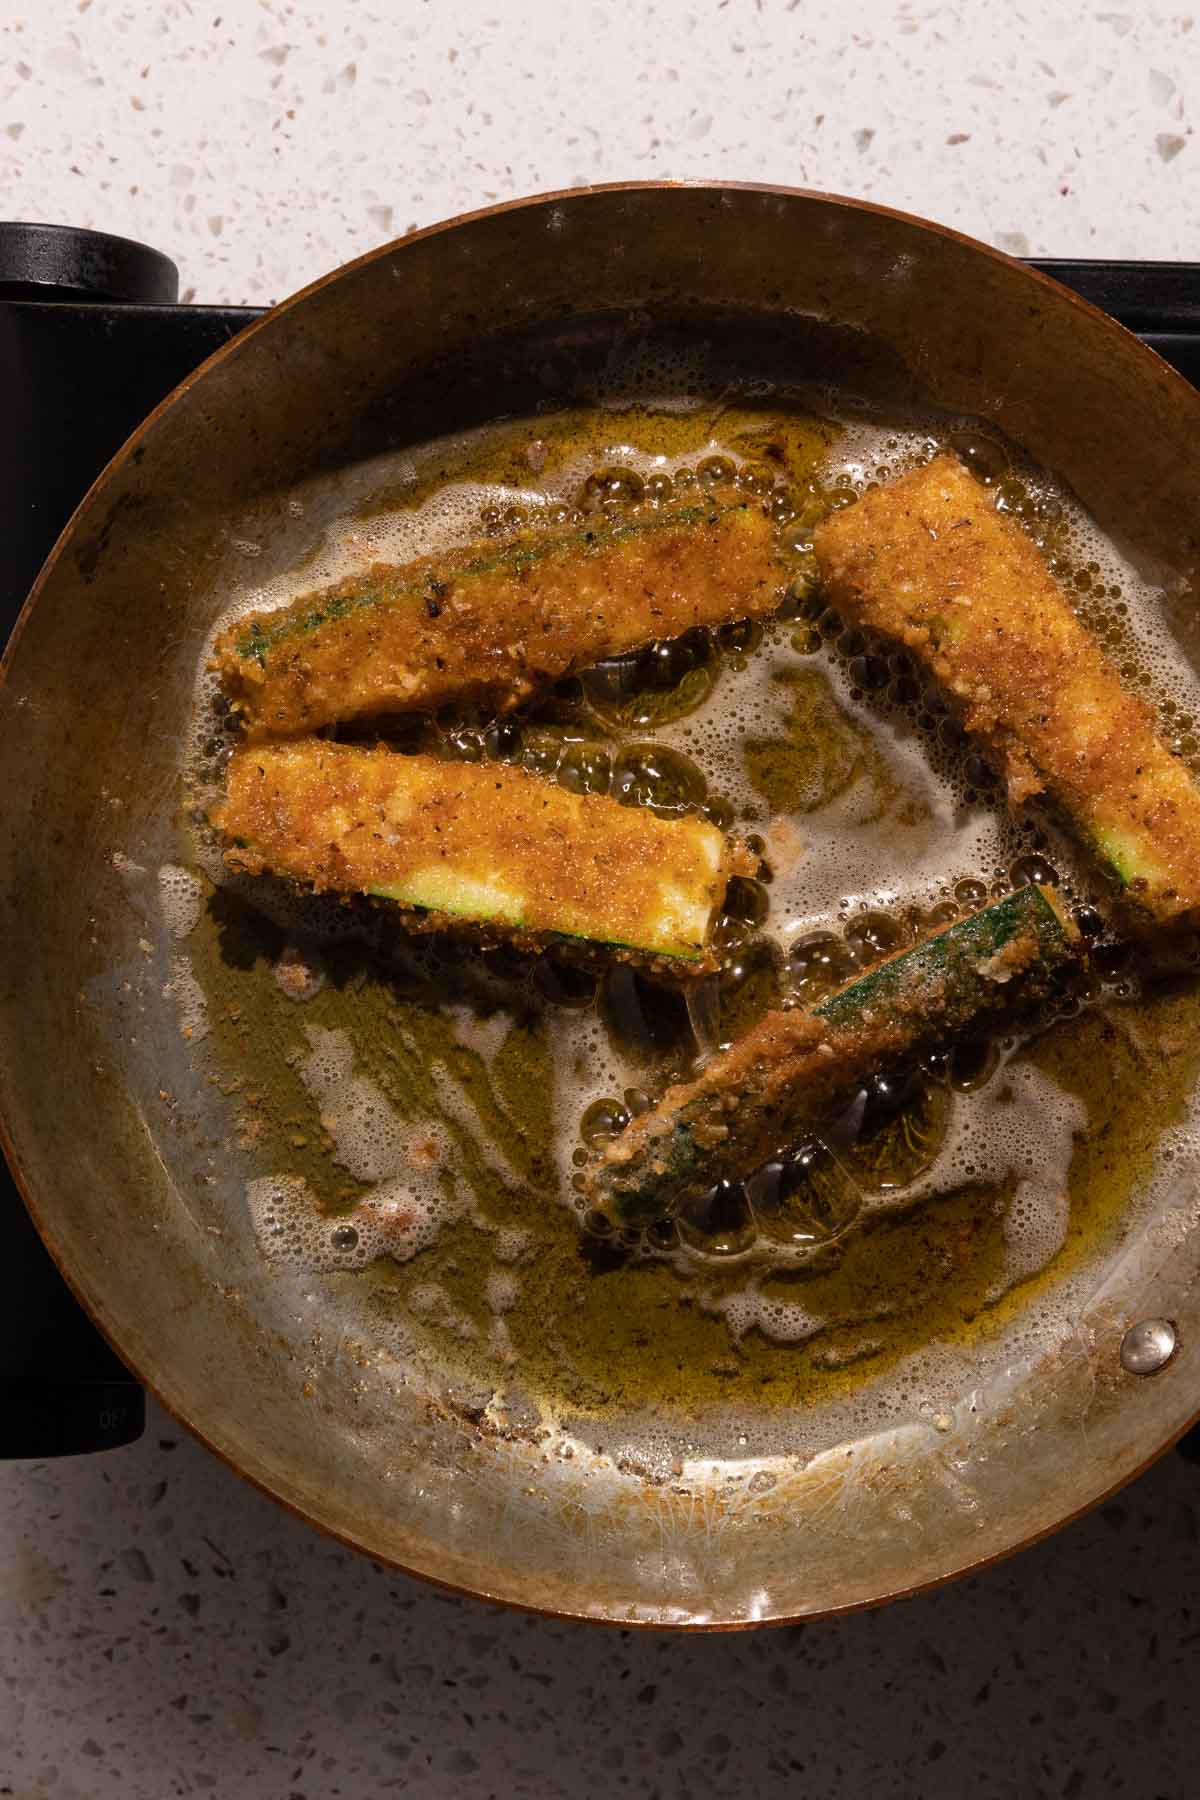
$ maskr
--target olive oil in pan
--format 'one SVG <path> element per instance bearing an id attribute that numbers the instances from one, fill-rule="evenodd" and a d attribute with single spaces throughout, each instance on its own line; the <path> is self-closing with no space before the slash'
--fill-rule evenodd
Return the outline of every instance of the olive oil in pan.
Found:
<path id="1" fill-rule="evenodd" d="M 1106 944 L 1104 996 L 1029 1044 L 968 1045 L 862 1097 L 858 1111 L 752 1189 L 723 1192 L 658 1236 L 626 1245 L 590 1232 L 573 1184 L 584 1145 L 783 997 L 810 998 L 934 924 L 1051 868 L 1080 909 L 1104 904 L 1104 887 L 1046 822 L 1013 826 L 993 781 L 905 660 L 842 628 L 815 588 L 808 534 L 822 513 L 945 442 L 923 424 L 908 433 L 751 406 L 687 405 L 567 411 L 436 444 L 361 499 L 355 517 L 326 531 L 291 578 L 235 598 L 230 613 L 286 600 L 377 558 L 397 560 L 574 509 L 584 514 L 737 479 L 773 508 L 792 584 L 780 618 L 762 631 L 733 628 L 602 666 L 516 720 L 448 719 L 400 726 L 399 746 L 517 761 L 570 785 L 670 811 L 697 807 L 752 838 L 764 857 L 763 881 L 735 883 L 720 927 L 724 969 L 687 1001 L 624 969 L 600 976 L 543 959 L 396 944 L 379 918 L 230 881 L 209 843 L 197 855 L 214 886 L 206 915 L 185 942 L 210 1027 L 201 1053 L 229 1077 L 263 1252 L 311 1270 L 363 1332 L 401 1344 L 457 1393 L 487 1395 L 511 1381 L 554 1417 L 607 1417 L 663 1407 L 699 1419 L 750 1402 L 837 1411 L 862 1427 L 922 1397 L 951 1396 L 968 1353 L 975 1373 L 1060 1334 L 1107 1248 L 1192 1151 L 1192 1095 L 1200 1069 L 1200 1010 L 1190 983 L 1144 991 Z M 1053 485 L 982 435 L 950 436 L 1036 534 L 1129 677 L 1161 699 L 1184 754 L 1196 754 L 1197 697 L 1147 595 Z M 200 679 L 190 773 L 198 808 L 219 785 L 223 740 L 209 682 Z"/>

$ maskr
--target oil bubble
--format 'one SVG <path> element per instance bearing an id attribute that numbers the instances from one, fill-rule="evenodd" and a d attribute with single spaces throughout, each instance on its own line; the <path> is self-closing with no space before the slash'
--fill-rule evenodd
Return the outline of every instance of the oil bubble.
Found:
<path id="1" fill-rule="evenodd" d="M 732 949 L 723 962 L 718 981 L 721 1043 L 728 1043 L 743 1035 L 769 1011 L 777 1007 L 782 996 L 781 956 L 777 946 L 768 940 L 759 939 Z"/>
<path id="2" fill-rule="evenodd" d="M 635 470 L 619 466 L 613 466 L 592 472 L 585 480 L 581 491 L 580 502 L 585 511 L 610 508 L 620 508 L 634 506 L 643 499 L 644 485 L 642 478 Z"/>
<path id="3" fill-rule="evenodd" d="M 610 792 L 612 778 L 612 755 L 607 747 L 588 743 L 567 743 L 558 758 L 556 777 L 559 784 L 571 792 L 582 794 Z"/>
<path id="4" fill-rule="evenodd" d="M 755 620 L 746 619 L 736 621 L 720 626 L 717 631 L 717 640 L 724 651 L 739 655 L 752 653 L 761 643 L 763 634 L 761 626 Z"/>
<path id="5" fill-rule="evenodd" d="M 535 990 L 554 1005 L 572 1009 L 588 1008 L 596 998 L 597 978 L 594 972 L 557 960 L 552 955 L 542 955 L 534 965 L 532 980 Z"/>
<path id="6" fill-rule="evenodd" d="M 700 481 L 705 487 L 713 489 L 732 484 L 736 472 L 734 463 L 726 456 L 715 455 L 706 458 L 698 465 L 697 474 Z"/>
<path id="7" fill-rule="evenodd" d="M 732 804 L 721 796 L 711 796 L 699 809 L 701 816 L 722 831 L 728 831 L 733 824 L 736 815 Z"/>
<path id="8" fill-rule="evenodd" d="M 813 932 L 798 941 L 791 947 L 790 958 L 793 992 L 800 1001 L 808 1003 L 848 980 L 856 968 L 855 958 L 842 938 L 827 932 Z"/>
<path id="9" fill-rule="evenodd" d="M 1032 883 L 1055 886 L 1059 880 L 1058 870 L 1044 857 L 1038 854 L 1028 854 L 1017 859 L 1011 866 L 1010 877 L 1013 887 L 1020 887 Z"/>
<path id="10" fill-rule="evenodd" d="M 859 914 L 850 921 L 846 929 L 845 940 L 850 956 L 857 965 L 866 967 L 895 953 L 909 941 L 909 934 L 902 923 L 890 914 L 874 911 Z"/>
<path id="11" fill-rule="evenodd" d="M 627 964 L 616 964 L 605 972 L 599 984 L 596 1007 L 612 1045 L 629 1061 L 638 1066 L 673 1061 L 685 1055 L 692 1038 L 686 998 L 677 985 L 659 984 Z M 626 1095 L 626 1105 L 632 1108 Z"/>
<path id="12" fill-rule="evenodd" d="M 652 644 L 641 651 L 620 658 L 604 659 L 583 673 L 581 680 L 582 694 L 592 713 L 605 724 L 625 729 L 657 729 L 696 710 L 708 698 L 718 673 L 718 661 L 712 637 L 698 628 L 672 640 Z"/>
<path id="13" fill-rule="evenodd" d="M 702 1195 L 685 1202 L 676 1216 L 678 1233 L 683 1243 L 708 1256 L 723 1257 L 742 1254 L 753 1246 L 756 1234 L 754 1221 L 744 1187 L 739 1183 L 722 1181 Z"/>
<path id="14" fill-rule="evenodd" d="M 853 1102 L 839 1128 L 836 1151 L 843 1165 L 862 1187 L 881 1194 L 907 1187 L 932 1165 L 946 1137 L 953 1102 L 946 1085 L 928 1079 L 920 1069 L 911 1069 L 892 1076 L 873 1078 Z"/>
<path id="15" fill-rule="evenodd" d="M 580 1135 L 586 1145 L 596 1145 L 608 1141 L 620 1133 L 629 1122 L 630 1112 L 620 1099 L 605 1097 L 592 1103 L 585 1111 L 580 1126 Z"/>
<path id="16" fill-rule="evenodd" d="M 978 480 L 985 486 L 991 486 L 1004 479 L 1010 467 L 1010 459 L 1002 444 L 978 431 L 957 431 L 950 434 L 949 443 Z"/>
<path id="17" fill-rule="evenodd" d="M 1089 905 L 1082 905 L 1074 912 L 1074 921 L 1082 936 L 1086 939 L 1091 940 L 1101 935 L 1105 928 L 1105 922 L 1102 914 L 1095 908 Z"/>
<path id="18" fill-rule="evenodd" d="M 889 678 L 886 665 L 881 658 L 870 654 L 855 655 L 850 664 L 850 676 L 855 685 L 868 692 L 877 691 L 887 686 Z"/>
<path id="19" fill-rule="evenodd" d="M 614 762 L 612 792 L 623 805 L 644 805 L 664 817 L 677 816 L 701 804 L 706 797 L 707 785 L 703 772 L 696 763 L 679 751 L 651 743 L 635 743 L 622 749 Z"/>
<path id="20" fill-rule="evenodd" d="M 774 1244 L 792 1251 L 810 1251 L 842 1235 L 856 1219 L 863 1203 L 860 1190 L 823 1143 L 815 1141 L 800 1148 L 790 1157 L 768 1165 L 749 1183 L 749 1199 L 755 1221 L 762 1236 Z"/>
<path id="21" fill-rule="evenodd" d="M 497 761 L 514 762 L 520 760 L 522 748 L 522 733 L 520 723 L 514 719 L 506 718 L 497 721 L 488 727 L 484 735 L 484 742 L 488 755 Z"/>

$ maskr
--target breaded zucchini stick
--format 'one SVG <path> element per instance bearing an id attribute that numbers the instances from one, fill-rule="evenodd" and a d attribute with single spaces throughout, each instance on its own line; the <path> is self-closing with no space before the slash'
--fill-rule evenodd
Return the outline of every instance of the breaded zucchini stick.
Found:
<path id="1" fill-rule="evenodd" d="M 1160 924 L 1200 906 L 1200 787 L 1163 742 L 1150 706 L 1123 687 L 1118 674 L 1076 616 L 1032 541 L 1019 526 L 996 511 L 992 498 L 954 458 L 945 454 L 826 520 L 814 535 L 815 551 L 831 601 L 845 617 L 909 646 L 960 705 L 965 726 L 982 739 L 1003 772 L 1014 805 L 1043 792 L 1067 815 L 1093 851 L 1119 877 L 1136 916 Z"/>
<path id="2" fill-rule="evenodd" d="M 619 1225 L 643 1225 L 667 1216 L 723 1179 L 746 1178 L 776 1155 L 795 1147 L 816 1127 L 829 1124 L 867 1079 L 890 1071 L 966 1030 L 1052 994 L 1079 953 L 1079 935 L 1053 889 L 1029 885 L 852 980 L 813 1008 L 769 1012 L 748 1034 L 711 1061 L 694 1081 L 670 1087 L 652 1110 L 634 1118 L 620 1135 L 595 1154 L 584 1175 L 591 1202 Z"/>
<path id="3" fill-rule="evenodd" d="M 711 967 L 710 931 L 731 874 L 754 869 L 756 859 L 698 816 L 667 820 L 602 795 L 577 795 L 516 767 L 437 760 L 311 739 L 239 749 L 229 763 L 227 798 L 213 812 L 213 822 L 229 842 L 228 864 L 251 874 L 270 873 L 321 891 L 369 895 L 398 904 L 406 924 L 427 930 L 471 923 L 492 940 L 514 939 L 534 948 L 557 937 L 588 939 L 684 964 L 691 973 Z"/>
<path id="4" fill-rule="evenodd" d="M 484 702 L 505 711 L 574 670 L 656 640 L 673 638 L 694 627 L 765 615 L 778 606 L 781 590 L 771 523 L 759 503 L 728 494 L 591 526 L 530 531 L 505 544 L 484 543 L 400 567 L 381 566 L 275 612 L 253 614 L 230 627 L 217 642 L 213 661 L 251 739 L 304 734 L 331 722 L 386 713 L 432 711 L 452 702 Z"/>

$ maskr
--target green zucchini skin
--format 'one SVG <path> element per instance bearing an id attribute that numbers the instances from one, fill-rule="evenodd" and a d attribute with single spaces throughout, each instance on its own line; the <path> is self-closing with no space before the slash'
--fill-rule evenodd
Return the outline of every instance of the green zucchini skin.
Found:
<path id="1" fill-rule="evenodd" d="M 619 1137 L 594 1155 L 584 1175 L 589 1202 L 617 1225 L 640 1227 L 671 1216 L 680 1205 L 705 1193 L 719 1180 L 744 1178 L 834 1116 L 868 1078 L 890 1072 L 966 1031 L 1053 999 L 1082 957 L 1079 935 L 1053 889 L 1030 884 L 860 975 L 811 1008 L 770 1012 L 751 1032 L 710 1062 L 695 1081 L 669 1089 L 655 1108 L 634 1120 Z"/>
<path id="2" fill-rule="evenodd" d="M 614 523 L 600 522 L 584 530 L 495 547 L 466 557 L 447 556 L 445 571 L 432 568 L 386 570 L 348 582 L 263 618 L 255 617 L 236 630 L 229 643 L 235 656 L 265 668 L 274 651 L 294 640 L 319 632 L 321 628 L 358 612 L 439 600 L 447 575 L 458 583 L 517 578 L 551 557 L 595 555 L 607 549 L 632 544 L 649 534 L 696 525 L 711 517 L 712 507 L 698 505 L 674 510 L 660 517 Z M 721 509 L 727 514 L 746 514 L 749 509 L 743 501 Z"/>
<path id="3" fill-rule="evenodd" d="M 1031 937 L 1041 956 L 1021 972 L 1024 997 L 1033 999 L 1038 981 L 1058 967 L 1062 946 L 1076 942 L 1076 931 L 1052 889 L 1031 883 L 869 970 L 821 1001 L 812 1011 L 829 1026 L 844 1029 L 860 1021 L 872 1008 L 900 1006 L 908 1010 L 915 1026 L 931 1003 L 941 1007 L 940 1022 L 948 1033 L 960 1030 L 995 1003 L 997 984 L 993 961 L 1011 945 Z"/>
<path id="4" fill-rule="evenodd" d="M 1076 598 L 1059 583 L 1038 543 L 953 454 L 943 453 L 830 514 L 814 531 L 814 550 L 828 602 L 850 623 L 905 647 L 953 700 L 964 729 L 989 753 L 1016 809 L 1041 796 L 1069 824 L 1118 884 L 1125 924 L 1140 933 L 1190 924 L 1200 913 L 1200 784 L 1186 761 L 1171 748 L 1163 721 L 1076 612 Z"/>
<path id="5" fill-rule="evenodd" d="M 401 566 L 378 565 L 330 589 L 301 597 L 288 607 L 238 620 L 217 638 L 211 662 L 249 740 L 305 736 L 335 722 L 392 714 L 428 713 L 468 703 L 505 711 L 603 658 L 740 618 L 761 618 L 776 610 L 783 591 L 776 530 L 762 503 L 733 493 L 675 507 L 648 506 L 636 517 L 593 519 L 585 528 L 534 527 L 508 543 L 473 545 Z"/>
<path id="6" fill-rule="evenodd" d="M 711 928 L 732 875 L 757 869 L 757 859 L 705 819 L 692 815 L 666 819 L 605 794 L 577 794 L 520 767 L 404 755 L 315 737 L 236 749 L 227 767 L 225 796 L 210 817 L 228 843 L 227 864 L 250 876 L 266 874 L 321 892 L 371 896 L 413 929 L 450 929 L 534 947 L 561 940 L 605 946 L 656 965 L 678 964 L 681 976 L 715 967 Z"/>

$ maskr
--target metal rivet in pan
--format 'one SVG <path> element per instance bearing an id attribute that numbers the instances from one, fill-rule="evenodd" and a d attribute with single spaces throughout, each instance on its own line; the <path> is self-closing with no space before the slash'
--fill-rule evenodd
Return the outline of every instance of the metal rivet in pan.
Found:
<path id="1" fill-rule="evenodd" d="M 1120 1357 L 1123 1368 L 1129 1373 L 1141 1376 L 1157 1373 L 1169 1362 L 1177 1347 L 1177 1335 L 1174 1325 L 1166 1319 L 1151 1319 L 1139 1322 L 1126 1333 L 1121 1344 Z"/>

